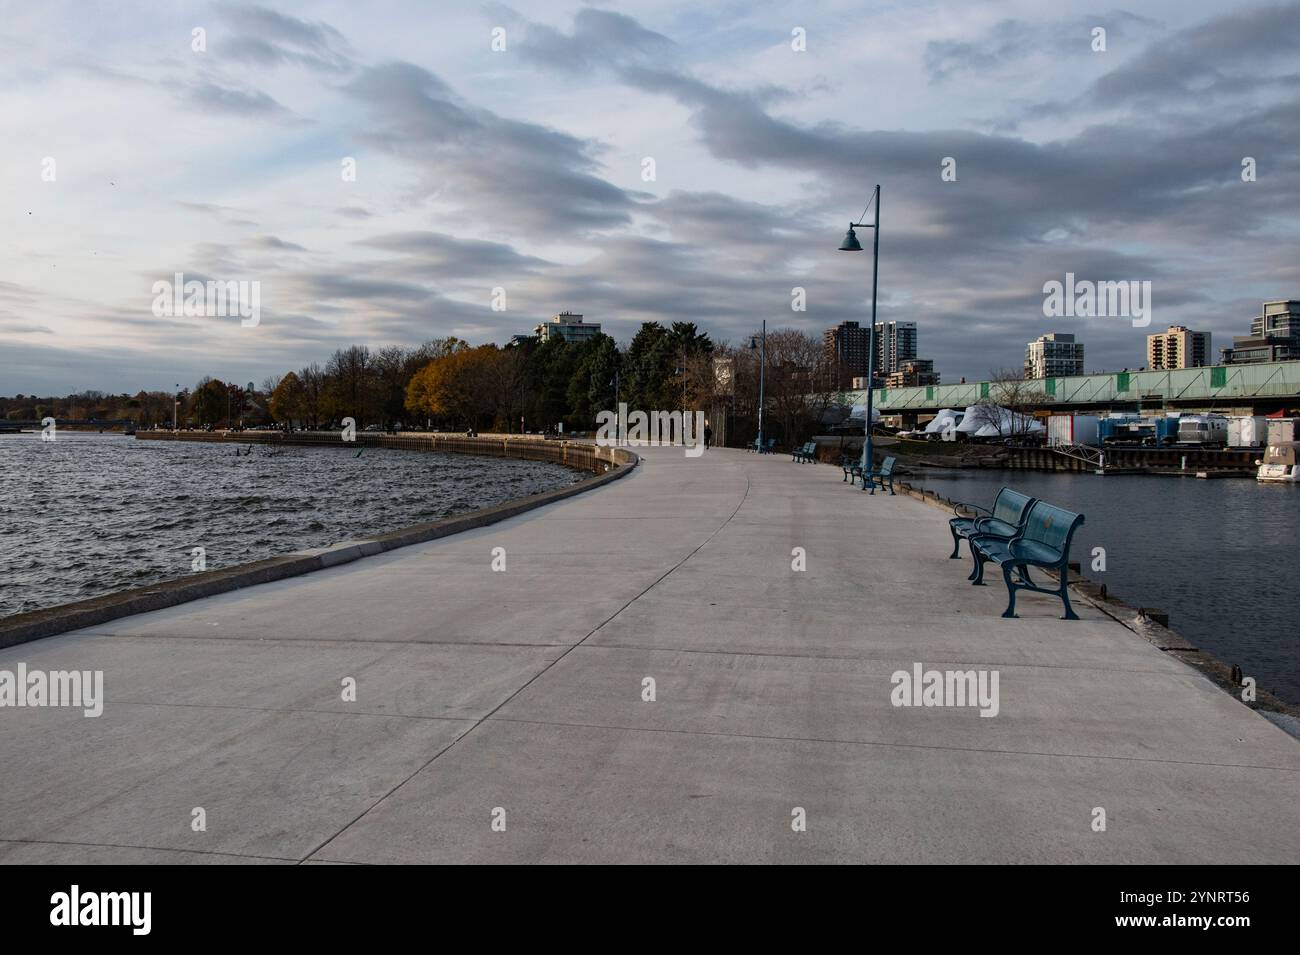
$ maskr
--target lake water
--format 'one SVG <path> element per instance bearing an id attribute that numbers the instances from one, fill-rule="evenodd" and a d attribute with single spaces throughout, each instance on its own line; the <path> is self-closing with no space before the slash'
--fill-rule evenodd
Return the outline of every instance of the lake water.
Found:
<path id="1" fill-rule="evenodd" d="M 1073 474 L 1021 471 L 919 471 L 906 480 L 952 499 L 989 506 L 1004 484 L 1086 516 L 1072 546 L 1072 559 L 1079 559 L 1085 575 L 1131 605 L 1157 607 L 1170 613 L 1170 626 L 1224 662 L 1240 664 L 1245 674 L 1287 701 L 1300 703 L 1300 627 L 1296 597 L 1300 590 L 1300 486 L 1260 484 L 1252 480 Z M 1090 571 L 1092 548 L 1105 548 L 1106 572 Z"/>
<path id="2" fill-rule="evenodd" d="M 577 482 L 583 475 L 559 464 L 450 454 L 367 448 L 359 458 L 353 449 L 253 446 L 251 454 L 237 456 L 233 444 L 138 441 L 130 436 L 60 431 L 55 441 L 41 441 L 38 434 L 0 435 L 0 616 L 40 609 L 190 574 L 192 547 L 203 546 L 208 570 L 368 536 L 461 513 Z"/>

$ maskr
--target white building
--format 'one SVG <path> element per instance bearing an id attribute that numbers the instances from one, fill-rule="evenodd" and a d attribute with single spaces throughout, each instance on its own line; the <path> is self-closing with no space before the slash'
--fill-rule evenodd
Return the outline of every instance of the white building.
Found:
<path id="1" fill-rule="evenodd" d="M 1076 341 L 1073 334 L 1049 333 L 1027 344 L 1024 364 L 1024 378 L 1029 379 L 1040 379 L 1084 375 L 1084 344 Z"/>
<path id="2" fill-rule="evenodd" d="M 549 321 L 535 326 L 534 333 L 544 342 L 553 337 L 559 337 L 571 342 L 581 342 L 597 337 L 602 334 L 600 323 L 584 323 L 582 315 L 565 311 L 554 316 Z"/>

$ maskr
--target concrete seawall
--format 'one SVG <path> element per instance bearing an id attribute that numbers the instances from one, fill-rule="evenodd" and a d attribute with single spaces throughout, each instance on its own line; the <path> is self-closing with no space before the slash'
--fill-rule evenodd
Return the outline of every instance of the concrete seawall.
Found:
<path id="1" fill-rule="evenodd" d="M 489 435 L 470 437 L 462 435 L 425 432 L 402 433 L 397 435 L 358 432 L 353 441 L 343 441 L 339 432 L 311 432 L 245 431 L 241 432 L 161 431 L 141 431 L 136 434 L 137 440 L 203 442 L 236 445 L 317 446 L 356 451 L 365 448 L 380 448 L 419 451 L 436 451 L 494 457 L 504 457 L 551 462 L 599 474 L 617 465 L 635 463 L 636 457 L 625 450 L 598 446 L 593 443 L 552 439 L 523 435 Z"/>
<path id="2" fill-rule="evenodd" d="M 211 443 L 296 445 L 395 448 L 414 451 L 437 451 L 553 462 L 591 472 L 591 476 L 573 485 L 432 522 L 392 530 L 358 541 L 351 541 L 204 572 L 42 610 L 0 618 L 0 648 L 10 646 L 246 587 L 296 576 L 398 548 L 482 527 L 594 488 L 624 476 L 639 460 L 629 451 L 586 444 L 523 439 L 449 437 L 440 435 L 359 435 L 357 444 L 343 443 L 337 435 L 305 433 L 247 432 L 237 435 L 197 432 L 142 432 L 136 436 L 143 440 L 195 441 Z"/>
<path id="3" fill-rule="evenodd" d="M 23 768 L 0 787 L 0 860 L 8 862 L 423 862 L 1294 863 L 1300 860 L 1300 743 L 1175 658 L 1081 601 L 1078 621 L 1061 621 L 1059 600 L 1023 594 L 1017 619 L 1004 619 L 1005 589 L 969 586 L 966 560 L 951 560 L 946 513 L 908 495 L 865 494 L 842 483 L 839 470 L 722 449 L 692 460 L 673 448 L 648 448 L 624 479 L 493 524 L 323 570 L 0 650 L 0 668 L 102 670 L 104 715 L 50 708 L 1 712 L 0 762 Z M 995 715 L 968 705 L 898 705 L 893 677 L 917 667 L 1001 674 Z M 207 830 L 192 830 L 191 810 L 202 806 Z"/>

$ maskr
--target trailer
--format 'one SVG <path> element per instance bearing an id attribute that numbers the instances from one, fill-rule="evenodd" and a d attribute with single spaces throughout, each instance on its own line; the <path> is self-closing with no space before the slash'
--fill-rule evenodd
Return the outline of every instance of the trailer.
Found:
<path id="1" fill-rule="evenodd" d="M 1224 447 L 1227 442 L 1227 419 L 1221 416 L 1209 415 L 1188 415 L 1177 418 L 1177 444 L 1181 446 L 1194 447 Z"/>
<path id="2" fill-rule="evenodd" d="M 1297 418 L 1270 418 L 1268 422 L 1267 445 L 1274 445 L 1296 442 L 1296 426 Z"/>
<path id="3" fill-rule="evenodd" d="M 1174 415 L 1154 419 L 1155 429 L 1155 445 L 1160 446 L 1166 446 L 1174 444 L 1178 439 L 1180 419 Z"/>
<path id="4" fill-rule="evenodd" d="M 1227 446 L 1233 448 L 1249 448 L 1262 447 L 1268 443 L 1268 429 L 1269 419 L 1261 416 L 1233 416 L 1228 419 L 1228 429 Z"/>
<path id="5" fill-rule="evenodd" d="M 1100 417 L 1088 415 L 1061 414 L 1049 416 L 1047 420 L 1047 446 L 1070 446 L 1085 445 L 1096 446 L 1100 444 Z"/>

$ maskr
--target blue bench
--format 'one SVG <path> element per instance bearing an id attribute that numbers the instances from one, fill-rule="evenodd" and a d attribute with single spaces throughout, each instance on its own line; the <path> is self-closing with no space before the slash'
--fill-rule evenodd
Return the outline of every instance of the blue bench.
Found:
<path id="1" fill-rule="evenodd" d="M 792 453 L 792 461 L 803 461 L 812 463 L 816 463 L 816 453 L 817 447 L 815 442 L 811 441 L 795 449 Z"/>
<path id="2" fill-rule="evenodd" d="M 1005 486 L 999 490 L 991 510 L 980 506 L 958 502 L 954 504 L 954 517 L 949 522 L 954 544 L 950 559 L 960 559 L 959 546 L 962 539 L 968 539 L 977 534 L 1009 540 L 1019 533 L 1035 499 Z M 958 512 L 963 509 L 973 512 L 978 512 L 985 516 L 963 517 Z M 974 580 L 978 567 L 978 560 L 975 560 L 969 579 Z M 971 544 L 973 559 L 975 550 Z"/>
<path id="3" fill-rule="evenodd" d="M 1084 516 L 1037 500 L 1031 507 L 1019 532 L 1011 539 L 976 534 L 969 538 L 977 563 L 977 571 L 973 584 L 982 585 L 984 565 L 991 562 L 1001 568 L 1008 591 L 1009 603 L 1002 617 L 1015 618 L 1016 590 L 1026 590 L 1058 596 L 1062 601 L 1065 613 L 1063 619 L 1079 619 L 1072 609 L 1068 594 L 1068 561 L 1070 544 L 1075 532 L 1084 522 Z M 1053 589 L 1036 586 L 1028 577 L 1028 568 L 1032 566 L 1053 569 L 1058 575 L 1059 587 Z M 1019 572 L 1019 580 L 1013 580 L 1013 572 Z"/>
<path id="4" fill-rule="evenodd" d="M 864 490 L 869 488 L 873 495 L 878 482 L 881 489 L 888 487 L 890 495 L 894 495 L 893 480 L 893 475 L 896 465 L 896 459 L 891 456 L 885 458 L 880 468 L 867 470 L 863 475 Z"/>
<path id="5" fill-rule="evenodd" d="M 869 469 L 863 483 L 863 490 L 870 490 L 873 495 L 878 478 L 882 489 L 887 487 L 891 494 L 895 494 L 892 480 L 896 465 L 896 458 L 887 456 L 879 469 Z M 859 478 L 863 477 L 863 471 L 859 457 L 852 455 L 841 455 L 840 465 L 844 473 L 843 481 L 855 482 Z"/>
<path id="6" fill-rule="evenodd" d="M 860 456 L 846 454 L 841 456 L 840 465 L 844 473 L 843 481 L 855 482 L 857 478 L 861 476 L 861 469 Z"/>

